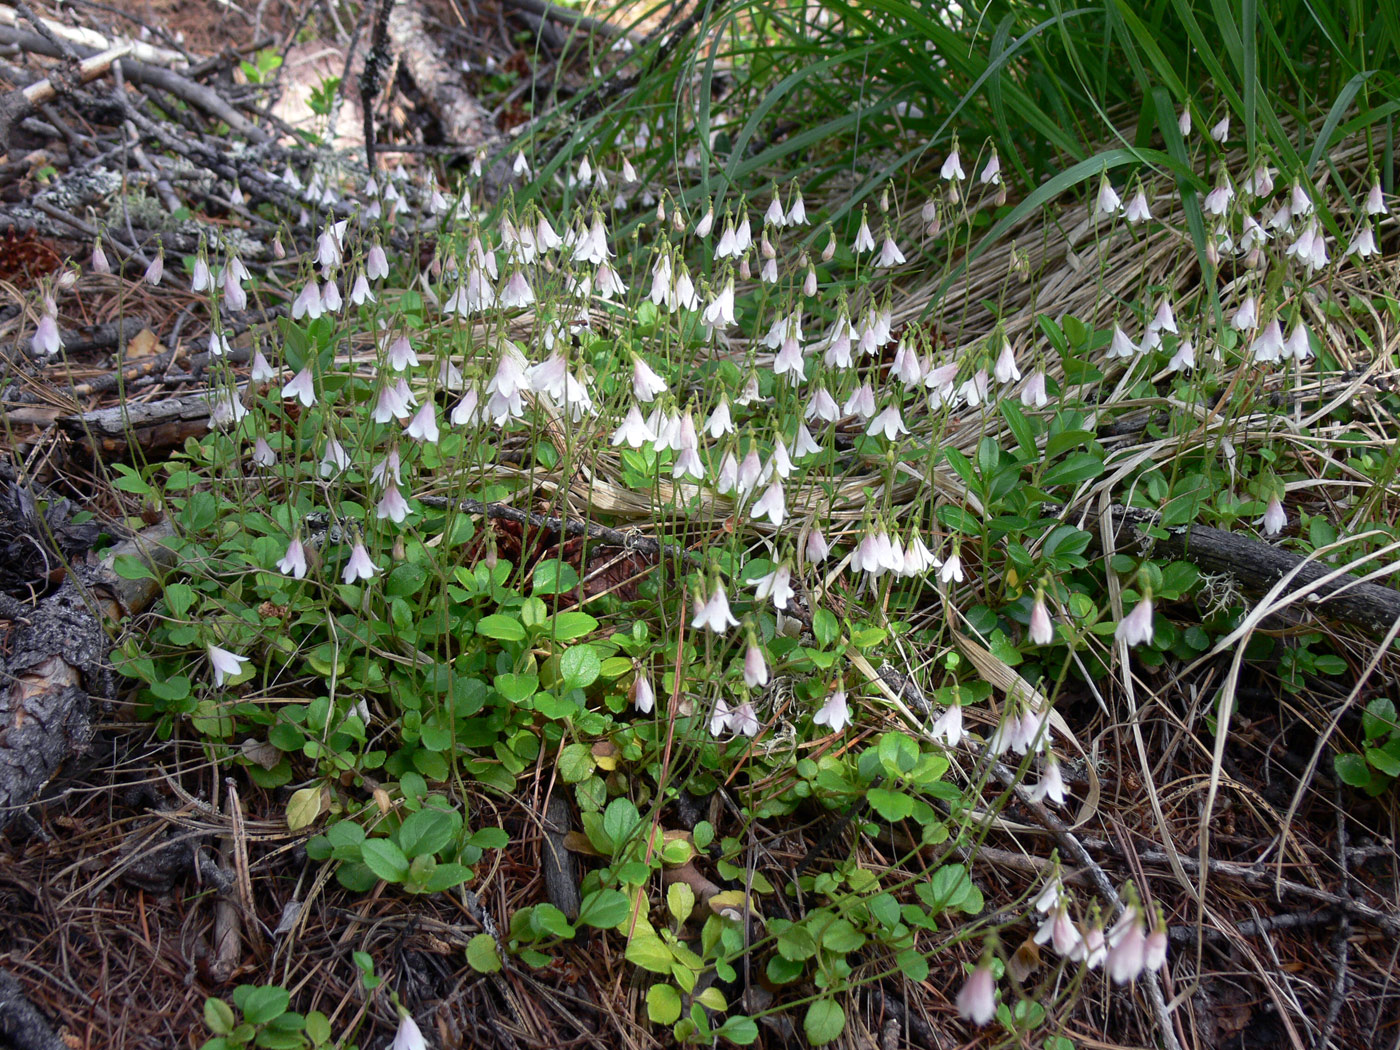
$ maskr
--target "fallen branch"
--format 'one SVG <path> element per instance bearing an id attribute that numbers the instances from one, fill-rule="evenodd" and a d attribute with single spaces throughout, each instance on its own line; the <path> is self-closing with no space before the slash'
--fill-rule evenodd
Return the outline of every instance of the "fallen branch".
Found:
<path id="1" fill-rule="evenodd" d="M 1131 543 L 1190 562 L 1203 572 L 1232 575 L 1244 593 L 1255 595 L 1263 594 L 1285 576 L 1296 571 L 1292 578 L 1297 588 L 1305 588 L 1336 570 L 1334 566 L 1314 560 L 1305 564 L 1303 556 L 1243 535 L 1203 525 L 1157 527 L 1152 535 L 1145 531 L 1157 521 L 1156 513 L 1134 508 L 1112 507 L 1114 525 L 1125 532 Z M 1306 606 L 1318 613 L 1377 632 L 1387 631 L 1400 617 L 1400 591 L 1378 584 L 1357 582 L 1354 577 L 1345 577 L 1319 585 Z M 1390 571 L 1400 570 L 1398 563 Z"/>
<path id="2" fill-rule="evenodd" d="M 107 72 L 115 60 L 131 52 L 131 45 L 123 45 L 102 52 L 85 59 L 79 65 L 79 83 L 88 83 Z M 51 79 L 46 77 L 20 90 L 19 93 L 30 107 L 36 107 L 57 97 L 58 91 Z"/>
<path id="3" fill-rule="evenodd" d="M 186 438 L 207 433 L 212 404 L 208 393 L 151 402 L 134 402 L 58 418 L 55 422 L 62 431 L 100 457 L 124 455 L 134 444 L 148 453 L 184 445 Z"/>

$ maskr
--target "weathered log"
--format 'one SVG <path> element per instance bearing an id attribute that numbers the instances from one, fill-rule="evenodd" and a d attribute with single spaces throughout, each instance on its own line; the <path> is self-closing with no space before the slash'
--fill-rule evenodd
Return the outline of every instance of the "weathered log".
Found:
<path id="1" fill-rule="evenodd" d="M 1150 535 L 1144 530 L 1153 526 L 1158 516 L 1147 510 L 1117 507 L 1112 510 L 1114 523 L 1120 531 L 1120 540 L 1126 538 L 1136 546 L 1186 561 L 1204 572 L 1231 575 L 1245 594 L 1262 595 L 1294 569 L 1292 588 L 1301 589 L 1335 571 L 1335 566 L 1317 560 L 1303 564 L 1303 556 L 1244 535 L 1202 525 L 1174 526 L 1155 530 L 1159 534 Z M 1317 613 L 1382 634 L 1400 619 L 1400 591 L 1377 583 L 1358 583 L 1355 576 L 1344 575 L 1318 587 L 1303 606 Z M 1400 561 L 1396 561 L 1390 571 L 1400 570 Z"/>
<path id="2" fill-rule="evenodd" d="M 403 66 L 426 97 L 446 140 L 473 148 L 488 144 L 499 138 L 489 113 L 463 86 L 461 74 L 444 56 L 436 38 L 428 28 L 425 15 L 416 0 L 397 0 L 389 16 L 388 33 Z"/>
<path id="3" fill-rule="evenodd" d="M 111 694 L 111 673 L 106 660 L 110 644 L 103 619 L 117 619 L 148 606 L 160 588 L 155 579 L 126 580 L 113 570 L 114 559 L 124 554 L 143 559 L 158 576 L 175 564 L 174 551 L 161 542 L 174 534 L 172 528 L 162 523 L 119 545 L 97 566 L 77 565 L 57 591 L 31 606 L 0 593 L 0 619 L 10 622 L 0 662 L 0 815 L 0 829 L 36 797 L 68 758 L 84 751 L 92 738 L 91 695 Z"/>
<path id="4" fill-rule="evenodd" d="M 134 402 L 103 409 L 61 417 L 56 421 L 59 428 L 94 454 L 104 456 L 121 456 L 134 444 L 149 453 L 182 446 L 188 437 L 207 433 L 211 407 L 210 395 L 196 395 L 149 402 Z"/>
<path id="5" fill-rule="evenodd" d="M 540 863 L 548 898 L 571 922 L 577 919 L 581 903 L 577 861 L 566 845 L 566 837 L 571 829 L 571 812 L 568 801 L 558 792 L 550 796 L 542 823 L 542 839 L 540 849 Z"/>

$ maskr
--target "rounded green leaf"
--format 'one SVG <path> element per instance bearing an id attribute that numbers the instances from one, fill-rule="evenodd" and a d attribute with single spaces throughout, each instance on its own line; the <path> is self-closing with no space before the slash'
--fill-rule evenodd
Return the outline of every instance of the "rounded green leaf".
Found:
<path id="1" fill-rule="evenodd" d="M 427 579 L 427 571 L 421 564 L 414 562 L 404 562 L 396 567 L 386 579 L 385 593 L 391 597 L 409 597 L 422 588 Z"/>
<path id="2" fill-rule="evenodd" d="M 472 968 L 480 973 L 493 973 L 501 970 L 502 964 L 495 939 L 489 934 L 483 933 L 474 936 L 469 940 L 466 952 L 467 961 Z"/>
<path id="3" fill-rule="evenodd" d="M 681 1015 L 682 1004 L 679 992 L 673 987 L 667 984 L 657 984 L 648 989 L 647 998 L 648 1017 L 655 1024 L 669 1025 L 677 1021 Z"/>
<path id="4" fill-rule="evenodd" d="M 594 649 L 588 645 L 580 645 L 567 648 L 560 658 L 560 672 L 567 689 L 586 688 L 597 679 L 601 671 L 601 661 Z"/>
<path id="5" fill-rule="evenodd" d="M 398 833 L 398 843 L 404 855 L 409 859 L 436 854 L 446 846 L 461 827 L 462 819 L 458 811 L 441 809 L 435 806 L 427 806 L 405 819 Z"/>
<path id="6" fill-rule="evenodd" d="M 549 625 L 549 633 L 558 640 L 569 641 L 592 633 L 598 626 L 598 622 L 593 616 L 580 611 L 574 610 L 560 613 L 553 617 Z"/>
<path id="7" fill-rule="evenodd" d="M 1339 779 L 1350 786 L 1360 788 L 1367 786 L 1370 782 L 1371 772 L 1364 758 L 1357 754 L 1339 754 L 1334 757 L 1334 767 Z"/>
<path id="8" fill-rule="evenodd" d="M 823 1045 L 836 1039 L 844 1029 L 846 1020 L 842 1007 L 831 999 L 819 999 L 809 1005 L 803 1021 L 804 1032 L 812 1045 Z"/>
<path id="9" fill-rule="evenodd" d="M 489 614 L 476 623 L 476 633 L 483 636 L 503 641 L 523 641 L 526 636 L 525 628 L 517 619 L 501 614 Z"/>
<path id="10" fill-rule="evenodd" d="M 410 863 L 398 846 L 386 839 L 370 839 L 361 844 L 361 852 L 363 863 L 379 878 L 385 881 L 396 883 L 403 882 L 409 871 Z"/>
<path id="11" fill-rule="evenodd" d="M 493 684 L 503 697 L 514 703 L 522 703 L 535 695 L 539 685 L 538 675 L 506 673 L 495 677 Z"/>
<path id="12" fill-rule="evenodd" d="M 674 961 L 673 953 L 653 932 L 638 932 L 626 948 L 625 956 L 628 961 L 650 972 L 669 975 Z"/>
<path id="13" fill-rule="evenodd" d="M 442 892 L 453 888 L 470 879 L 473 875 L 473 869 L 457 863 L 437 864 L 423 887 L 423 892 L 432 893 Z"/>
<path id="14" fill-rule="evenodd" d="M 777 946 L 778 952 L 782 957 L 791 961 L 798 961 L 810 958 L 816 954 L 818 949 L 816 941 L 811 932 L 805 925 L 794 924 L 778 933 Z"/>
<path id="15" fill-rule="evenodd" d="M 1362 718 L 1363 730 L 1367 740 L 1371 741 L 1393 732 L 1397 726 L 1397 716 L 1395 704 L 1387 698 L 1376 698 L 1368 703 Z"/>
<path id="16" fill-rule="evenodd" d="M 813 616 L 813 634 L 819 645 L 826 647 L 832 645 L 839 636 L 840 632 L 839 622 L 834 614 L 826 609 L 818 609 Z"/>
<path id="17" fill-rule="evenodd" d="M 247 995 L 243 1005 L 244 1020 L 255 1025 L 266 1024 L 285 1013 L 289 1004 L 289 992 L 280 986 L 263 986 L 255 988 Z"/>
<path id="18" fill-rule="evenodd" d="M 912 814 L 914 807 L 914 800 L 904 793 L 881 788 L 870 788 L 867 793 L 867 799 L 871 806 L 884 820 L 895 821 L 907 818 Z"/>
<path id="19" fill-rule="evenodd" d="M 1370 765 L 1388 777 L 1393 778 L 1400 778 L 1400 759 L 1383 749 L 1371 747 L 1366 749 L 1366 758 Z"/>
<path id="20" fill-rule="evenodd" d="M 744 1016 L 734 1016 L 727 1019 L 724 1024 L 715 1030 L 715 1034 L 738 1045 L 749 1045 L 756 1041 L 758 1034 L 757 1024 L 751 1018 Z"/>
<path id="21" fill-rule="evenodd" d="M 555 594 L 571 590 L 579 584 L 578 574 L 572 566 L 557 560 L 540 561 L 533 572 L 533 593 L 537 595 Z"/>
<path id="22" fill-rule="evenodd" d="M 203 1015 L 207 1027 L 217 1035 L 226 1035 L 232 1033 L 235 1023 L 235 1017 L 231 1007 L 220 998 L 210 997 L 204 1002 Z"/>
<path id="23" fill-rule="evenodd" d="M 557 766 L 560 777 L 566 783 L 571 784 L 580 783 L 591 775 L 596 767 L 596 763 L 589 745 L 581 743 L 573 743 L 563 748 Z"/>
<path id="24" fill-rule="evenodd" d="M 601 889 L 591 893 L 583 899 L 579 911 L 577 923 L 605 929 L 615 927 L 626 919 L 630 910 L 630 902 L 624 894 L 614 889 Z"/>

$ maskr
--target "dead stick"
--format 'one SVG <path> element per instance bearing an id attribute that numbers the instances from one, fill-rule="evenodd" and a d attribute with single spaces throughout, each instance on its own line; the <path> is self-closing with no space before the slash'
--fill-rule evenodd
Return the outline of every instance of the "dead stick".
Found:
<path id="1" fill-rule="evenodd" d="M 59 87 L 52 77 L 47 77 L 21 89 L 17 89 L 0 98 L 0 152 L 8 148 L 9 136 L 12 128 L 59 95 Z M 77 65 L 77 83 L 86 84 L 103 75 L 112 67 L 113 63 L 131 50 L 130 45 L 122 45 L 84 59 Z"/>
<path id="2" fill-rule="evenodd" d="M 111 67 L 115 60 L 131 52 L 131 45 L 121 45 L 82 60 L 78 68 L 78 78 L 80 83 L 86 84 L 105 74 Z M 30 107 L 37 107 L 56 98 L 58 91 L 51 78 L 47 77 L 21 90 L 22 95 Z"/>

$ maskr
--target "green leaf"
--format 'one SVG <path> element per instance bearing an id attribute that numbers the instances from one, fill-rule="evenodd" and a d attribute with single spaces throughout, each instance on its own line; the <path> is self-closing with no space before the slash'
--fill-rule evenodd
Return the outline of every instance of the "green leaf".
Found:
<path id="1" fill-rule="evenodd" d="M 597 766 L 589 745 L 581 743 L 568 744 L 562 751 L 557 766 L 561 779 L 568 784 L 580 783 L 591 775 Z"/>
<path id="2" fill-rule="evenodd" d="M 679 992 L 669 984 L 657 984 L 649 988 L 647 994 L 647 1007 L 649 1020 L 655 1024 L 668 1025 L 675 1023 L 680 1017 L 682 1004 Z"/>
<path id="3" fill-rule="evenodd" d="M 566 939 L 573 937 L 575 930 L 561 910 L 552 904 L 541 904 L 534 907 L 534 922 L 542 929 L 551 935 Z"/>
<path id="4" fill-rule="evenodd" d="M 546 626 L 546 631 L 559 641 L 570 641 L 588 635 L 597 629 L 599 623 L 593 616 L 580 611 L 574 610 L 559 613 L 550 619 Z"/>
<path id="5" fill-rule="evenodd" d="M 444 892 L 472 878 L 474 870 L 463 865 L 455 863 L 437 864 L 423 887 L 423 892 L 434 893 Z"/>
<path id="6" fill-rule="evenodd" d="M 610 802 L 603 815 L 602 822 L 603 830 L 612 843 L 615 850 L 619 848 L 631 837 L 641 820 L 637 807 L 627 798 L 618 798 Z"/>
<path id="7" fill-rule="evenodd" d="M 546 560 L 536 565 L 533 575 L 533 595 L 551 595 L 572 590 L 578 586 L 579 576 L 573 567 L 559 560 Z"/>
<path id="8" fill-rule="evenodd" d="M 318 1010 L 312 1010 L 307 1013 L 305 1019 L 305 1032 L 315 1047 L 330 1042 L 332 1033 L 329 1021 L 325 1014 Z"/>
<path id="9" fill-rule="evenodd" d="M 773 984 L 778 985 L 787 984 L 797 980 L 805 973 L 806 968 L 805 961 L 785 959 L 781 954 L 775 954 L 769 958 L 765 970 L 768 980 Z"/>
<path id="10" fill-rule="evenodd" d="M 1036 442 L 1035 424 L 1025 415 L 1021 408 L 1012 398 L 1004 397 L 999 401 L 999 409 L 1027 460 L 1036 461 L 1041 457 Z"/>
<path id="11" fill-rule="evenodd" d="M 989 650 L 994 657 L 1011 667 L 1019 666 L 1025 660 L 1020 652 L 999 628 L 995 630 L 989 640 Z"/>
<path id="12" fill-rule="evenodd" d="M 1353 787 L 1362 788 L 1368 785 L 1371 779 L 1371 772 L 1366 761 L 1361 755 L 1352 753 L 1334 755 L 1334 768 L 1339 778 L 1345 783 Z"/>
<path id="13" fill-rule="evenodd" d="M 487 974 L 502 970 L 502 963 L 495 939 L 488 932 L 474 935 L 469 941 L 466 951 L 466 957 L 469 964 L 476 972 Z"/>
<path id="14" fill-rule="evenodd" d="M 498 692 L 505 698 L 513 703 L 519 704 L 533 697 L 538 690 L 539 680 L 538 675 L 506 673 L 495 676 L 493 683 Z"/>
<path id="15" fill-rule="evenodd" d="M 228 1035 L 233 1031 L 235 1024 L 235 1016 L 231 1007 L 221 999 L 214 997 L 208 997 L 204 1003 L 203 1014 L 207 1027 L 217 1035 Z"/>
<path id="16" fill-rule="evenodd" d="M 386 839 L 370 839 L 361 844 L 361 853 L 364 864 L 379 878 L 387 882 L 400 883 L 406 879 L 410 867 L 410 863 L 398 846 Z"/>
<path id="17" fill-rule="evenodd" d="M 469 844 L 482 850 L 503 848 L 510 842 L 510 836 L 505 830 L 499 827 L 486 827 L 477 830 L 468 839 Z"/>
<path id="18" fill-rule="evenodd" d="M 1366 759 L 1371 766 L 1392 779 L 1400 777 L 1400 759 L 1383 749 L 1377 748 L 1366 748 Z"/>
<path id="19" fill-rule="evenodd" d="M 655 934 L 648 932 L 638 932 L 626 947 L 625 956 L 628 961 L 648 971 L 669 976 L 674 959 L 673 953 Z"/>
<path id="20" fill-rule="evenodd" d="M 880 644 L 884 641 L 888 633 L 885 629 L 877 626 L 866 626 L 852 632 L 851 644 L 858 649 L 867 649 Z"/>
<path id="21" fill-rule="evenodd" d="M 732 1016 L 726 1020 L 724 1024 L 715 1030 L 715 1035 L 739 1045 L 748 1045 L 757 1040 L 758 1030 L 756 1023 L 751 1019 L 745 1016 Z"/>
<path id="22" fill-rule="evenodd" d="M 829 647 L 839 638 L 840 626 L 836 616 L 828 609 L 823 608 L 817 610 L 813 615 L 813 635 L 821 647 Z"/>
<path id="23" fill-rule="evenodd" d="M 688 884 L 678 881 L 668 887 L 666 895 L 667 908 L 670 913 L 677 923 L 684 923 L 689 918 L 695 907 L 695 894 L 693 890 Z"/>
<path id="24" fill-rule="evenodd" d="M 589 645 L 570 646 L 561 656 L 559 662 L 560 672 L 567 689 L 586 688 L 596 681 L 601 671 L 601 661 L 593 647 Z"/>
<path id="25" fill-rule="evenodd" d="M 189 610 L 196 596 L 195 591 L 186 584 L 177 582 L 167 585 L 164 592 L 165 601 L 168 609 L 175 617 L 183 617 Z"/>
<path id="26" fill-rule="evenodd" d="M 840 1005 L 831 999 L 819 999 L 809 1005 L 803 1021 L 803 1028 L 809 1042 L 814 1045 L 823 1045 L 836 1039 L 845 1028 L 846 1020 L 844 1012 Z"/>
<path id="27" fill-rule="evenodd" d="M 826 926 L 821 932 L 820 938 L 822 947 L 828 951 L 845 954 L 859 950 L 866 942 L 866 936 L 859 932 L 849 920 L 842 918 L 837 918 Z"/>
<path id="28" fill-rule="evenodd" d="M 289 1004 L 289 992 L 280 986 L 261 986 L 253 989 L 247 995 L 242 1005 L 242 1009 L 245 1021 L 255 1025 L 267 1024 L 287 1011 Z"/>
<path id="29" fill-rule="evenodd" d="M 818 952 L 818 945 L 812 933 L 804 923 L 792 923 L 778 932 L 777 947 L 780 956 L 791 961 L 802 961 L 813 957 Z"/>
<path id="30" fill-rule="evenodd" d="M 428 572 L 421 564 L 414 562 L 405 562 L 395 567 L 386 579 L 385 594 L 391 597 L 408 597 L 420 590 L 427 579 Z"/>
<path id="31" fill-rule="evenodd" d="M 483 636 L 503 641 L 523 641 L 526 637 L 525 627 L 516 619 L 502 614 L 489 614 L 476 623 L 476 633 Z"/>
<path id="32" fill-rule="evenodd" d="M 132 494 L 144 495 L 153 492 L 152 486 L 126 465 L 116 464 L 113 469 L 121 474 L 112 481 L 112 486 L 120 491 Z"/>
<path id="33" fill-rule="evenodd" d="M 405 819 L 397 835 L 398 844 L 407 858 L 411 859 L 421 856 L 432 856 L 444 849 L 461 828 L 462 816 L 456 810 L 447 810 L 430 805 L 423 808 Z"/>
<path id="34" fill-rule="evenodd" d="M 728 1004 L 722 991 L 713 985 L 694 995 L 694 1001 L 699 1003 L 708 1009 L 722 1012 L 728 1009 Z"/>
<path id="35" fill-rule="evenodd" d="M 624 894 L 615 889 L 605 888 L 593 892 L 583 899 L 577 921 L 580 924 L 606 929 L 614 927 L 626 920 L 630 910 L 630 902 Z"/>
<path id="36" fill-rule="evenodd" d="M 981 519 L 973 515 L 961 507 L 949 503 L 939 507 L 936 516 L 940 522 L 949 528 L 967 535 L 980 535 L 982 527 Z"/>
<path id="37" fill-rule="evenodd" d="M 1073 486 L 1099 476 L 1104 470 L 1103 461 L 1097 456 L 1088 452 L 1078 452 L 1051 466 L 1042 476 L 1040 482 L 1041 487 L 1048 488 L 1060 485 L 1068 485 Z"/>
<path id="38" fill-rule="evenodd" d="M 876 754 L 884 771 L 891 776 L 902 777 L 912 772 L 920 763 L 920 751 L 918 743 L 906 734 L 901 732 L 889 732 L 881 735 L 876 746 Z"/>
<path id="39" fill-rule="evenodd" d="M 966 869 L 962 864 L 953 864 L 944 866 L 935 871 L 928 883 L 919 885 L 916 891 L 932 911 L 957 908 L 964 903 L 974 888 Z"/>
<path id="40" fill-rule="evenodd" d="M 112 564 L 112 570 L 122 579 L 134 581 L 155 578 L 149 566 L 142 560 L 132 555 L 123 554 L 115 557 Z"/>
<path id="41" fill-rule="evenodd" d="M 930 971 L 928 960 L 924 954 L 913 948 L 908 948 L 897 953 L 895 958 L 900 971 L 908 979 L 917 982 L 921 982 L 927 979 Z"/>
<path id="42" fill-rule="evenodd" d="M 882 788 L 870 788 L 867 792 L 867 799 L 874 810 L 886 821 L 896 821 L 908 818 L 914 811 L 914 800 L 906 794 Z"/>
<path id="43" fill-rule="evenodd" d="M 1368 741 L 1373 741 L 1394 731 L 1397 726 L 1397 713 L 1395 704 L 1388 698 L 1378 697 L 1368 703 L 1362 717 L 1363 732 Z"/>

